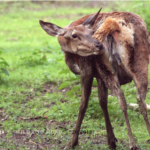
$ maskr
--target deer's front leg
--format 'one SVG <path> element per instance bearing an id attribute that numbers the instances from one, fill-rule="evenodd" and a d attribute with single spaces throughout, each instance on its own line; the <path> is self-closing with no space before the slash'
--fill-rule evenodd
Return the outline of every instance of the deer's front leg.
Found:
<path id="1" fill-rule="evenodd" d="M 82 121 L 84 117 L 88 103 L 89 97 L 91 93 L 91 89 L 93 80 L 93 76 L 92 67 L 90 63 L 90 62 L 87 61 L 83 62 L 82 63 L 82 59 L 80 60 L 81 64 L 81 82 L 82 90 L 82 94 L 79 110 L 78 118 L 76 124 L 76 126 L 73 132 L 71 140 L 66 146 L 65 149 L 68 149 L 77 145 L 78 143 L 78 137 L 80 130 L 80 126 L 81 128 Z"/>
<path id="2" fill-rule="evenodd" d="M 102 64 L 100 64 L 102 63 L 97 61 L 97 69 L 102 78 L 104 82 L 106 87 L 110 89 L 115 95 L 118 99 L 119 100 L 119 104 L 123 112 L 127 128 L 129 140 L 129 148 L 133 150 L 136 150 L 137 148 L 137 147 L 133 138 L 133 137 L 129 121 L 127 111 L 127 106 L 123 91 L 121 89 L 120 84 L 119 82 L 117 73 L 114 74 L 114 75 L 109 71 L 107 69 L 107 73 L 106 71 L 101 69 Z"/>
<path id="3" fill-rule="evenodd" d="M 105 120 L 107 134 L 107 138 L 108 144 L 111 149 L 115 149 L 116 148 L 116 144 L 117 140 L 114 134 L 112 126 L 110 121 L 109 116 L 107 105 L 108 91 L 108 90 L 105 85 L 105 84 L 101 78 L 97 78 L 98 87 L 98 91 L 99 103 L 103 111 L 104 116 Z"/>

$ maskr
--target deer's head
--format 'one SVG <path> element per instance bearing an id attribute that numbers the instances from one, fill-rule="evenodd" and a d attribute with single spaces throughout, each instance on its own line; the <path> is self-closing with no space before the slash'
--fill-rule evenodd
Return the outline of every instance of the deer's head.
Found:
<path id="1" fill-rule="evenodd" d="M 94 29 L 92 28 L 99 14 L 101 9 L 97 12 L 97 13 L 91 16 L 83 23 L 77 26 L 69 26 L 65 28 L 62 28 L 54 24 L 47 22 L 41 21 L 41 20 L 39 21 L 41 26 L 46 32 L 48 34 L 52 36 L 59 36 L 59 38 L 58 39 L 61 46 L 62 51 L 67 52 L 69 52 L 81 55 L 81 56 L 98 55 L 103 48 L 102 44 L 98 41 L 93 38 L 92 36 L 94 32 Z"/>

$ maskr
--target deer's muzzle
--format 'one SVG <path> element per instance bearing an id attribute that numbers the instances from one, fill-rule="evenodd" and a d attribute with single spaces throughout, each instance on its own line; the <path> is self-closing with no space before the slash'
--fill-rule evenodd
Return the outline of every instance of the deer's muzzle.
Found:
<path id="1" fill-rule="evenodd" d="M 103 49 L 103 45 L 100 43 L 96 44 L 95 43 L 95 47 L 99 50 L 102 50 Z"/>

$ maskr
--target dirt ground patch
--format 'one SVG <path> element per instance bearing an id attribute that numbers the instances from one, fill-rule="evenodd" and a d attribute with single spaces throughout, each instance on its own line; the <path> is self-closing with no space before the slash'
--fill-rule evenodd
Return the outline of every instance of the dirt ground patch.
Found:
<path id="1" fill-rule="evenodd" d="M 45 149 L 52 149 L 56 148 L 56 147 L 63 150 L 68 141 L 69 142 L 68 136 L 70 139 L 71 135 L 68 131 L 56 130 L 50 130 L 49 132 L 45 131 L 46 133 L 29 132 L 28 133 L 28 134 L 22 131 L 21 131 L 17 133 L 13 133 L 12 136 L 8 137 L 9 138 L 5 137 L 8 135 L 5 133 L 0 135 L 0 141 L 3 141 L 3 145 L 0 146 L 0 148 L 7 148 L 7 149 L 8 150 L 10 149 L 6 147 L 8 146 L 7 145 L 15 144 L 16 147 L 25 148 L 25 147 L 29 149 L 30 150 L 36 149 L 40 150 Z M 103 145 L 107 145 L 107 142 L 106 135 L 92 135 L 84 134 L 80 133 L 79 138 L 79 147 L 82 146 L 82 143 L 86 144 L 88 140 L 93 145 L 97 144 L 96 145 L 100 148 Z M 118 140 L 123 146 L 124 147 L 128 147 L 127 143 L 125 141 L 119 140 Z M 54 122 L 57 124 L 64 125 L 64 123 L 58 123 Z M 53 125 L 55 125 L 54 123 Z"/>
<path id="2" fill-rule="evenodd" d="M 64 94 L 70 90 L 72 88 L 66 87 L 68 88 L 64 88 L 60 90 L 58 90 L 59 85 L 58 85 L 54 82 L 55 83 L 51 82 L 46 82 L 48 83 L 45 83 L 43 87 L 44 89 L 42 92 L 41 90 L 42 94 L 45 94 L 46 92 L 51 93 L 55 93 L 62 92 Z M 62 101 L 63 103 L 63 100 Z"/>

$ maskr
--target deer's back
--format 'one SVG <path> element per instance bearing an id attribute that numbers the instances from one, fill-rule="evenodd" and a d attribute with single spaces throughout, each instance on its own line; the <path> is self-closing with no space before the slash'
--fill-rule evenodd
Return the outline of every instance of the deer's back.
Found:
<path id="1" fill-rule="evenodd" d="M 121 58 L 123 65 L 121 66 L 116 65 L 118 75 L 120 82 L 120 84 L 125 84 L 131 81 L 133 77 L 134 73 L 141 72 L 139 71 L 143 69 L 144 66 L 146 70 L 149 62 L 149 57 L 148 52 L 150 52 L 149 36 L 145 22 L 137 15 L 129 12 L 114 12 L 110 13 L 100 13 L 96 22 L 94 26 L 95 31 L 94 38 L 95 38 L 101 42 L 104 42 L 105 38 L 104 38 L 103 34 L 109 30 L 113 30 L 112 23 L 110 22 L 107 26 L 106 21 L 113 21 L 116 22 L 120 29 L 119 33 L 118 52 Z M 103 77 L 107 76 L 110 73 L 108 61 L 106 57 L 99 55 L 95 60 L 98 65 L 97 64 L 97 69 L 100 69 L 103 75 Z M 76 26 L 83 23 L 87 18 L 91 16 L 92 15 L 88 15 L 70 24 L 70 26 Z M 96 38 L 96 34 L 97 32 L 97 36 Z M 115 26 L 114 29 L 115 31 Z"/>
<path id="2" fill-rule="evenodd" d="M 130 24 L 133 31 L 133 37 L 134 47 L 136 50 L 138 43 L 144 45 L 150 54 L 150 41 L 149 36 L 145 22 L 137 15 L 133 13 L 127 12 L 112 12 L 110 13 L 100 13 L 96 22 L 94 26 L 95 30 L 97 30 L 100 25 L 108 18 L 112 18 L 118 20 L 122 20 L 125 22 L 122 22 L 122 26 L 125 26 Z M 92 15 L 88 15 L 86 16 L 81 18 L 76 21 L 72 22 L 69 26 L 76 26 L 83 23 L 86 19 L 90 17 Z"/>

